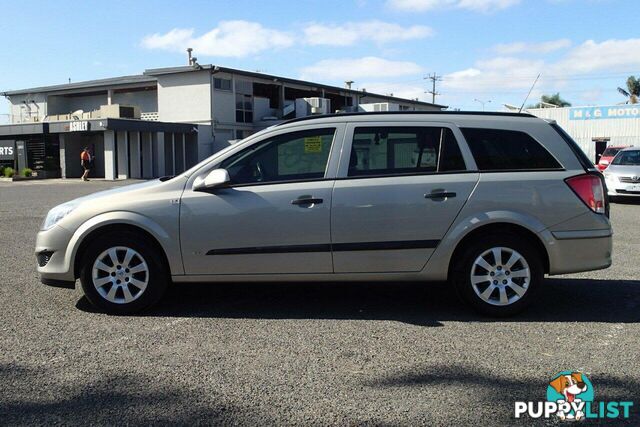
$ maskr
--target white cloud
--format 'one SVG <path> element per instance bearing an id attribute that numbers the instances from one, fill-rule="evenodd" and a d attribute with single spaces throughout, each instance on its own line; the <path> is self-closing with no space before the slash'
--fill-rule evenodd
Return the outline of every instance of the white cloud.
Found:
<path id="1" fill-rule="evenodd" d="M 445 75 L 442 82 L 444 90 L 478 92 L 489 91 L 493 90 L 497 91 L 505 89 L 522 89 L 530 87 L 536 75 L 544 69 L 544 61 L 540 60 L 533 60 L 508 57 L 499 57 L 488 60 L 477 61 L 474 67 L 451 73 Z"/>
<path id="2" fill-rule="evenodd" d="M 142 41 L 143 46 L 150 49 L 182 49 L 184 45 L 188 43 L 194 33 L 194 29 L 181 29 L 175 28 L 164 34 L 157 33 L 144 37 Z"/>
<path id="3" fill-rule="evenodd" d="M 413 62 L 405 61 L 392 61 L 377 57 L 364 57 L 360 58 L 332 59 L 322 60 L 314 64 L 301 69 L 301 78 L 307 80 L 319 79 L 324 81 L 331 80 L 343 80 L 363 78 L 370 78 L 391 77 L 409 75 L 414 75 L 422 72 L 422 67 Z"/>
<path id="4" fill-rule="evenodd" d="M 386 43 L 394 41 L 398 41 L 424 38 L 432 35 L 433 31 L 430 27 L 419 25 L 404 27 L 396 24 L 388 23 L 377 20 L 362 22 L 349 22 L 344 24 L 338 25 L 315 23 L 309 24 L 304 30 L 306 43 L 312 45 L 348 46 L 362 41 L 369 40 L 378 43 Z"/>
<path id="5" fill-rule="evenodd" d="M 455 8 L 483 12 L 491 12 L 507 8 L 518 4 L 522 0 L 387 0 L 387 4 L 392 8 L 405 11 L 418 12 L 447 8 Z"/>
<path id="6" fill-rule="evenodd" d="M 164 34 L 155 34 L 147 36 L 142 40 L 142 46 L 151 49 L 160 49 L 174 51 L 183 51 L 188 47 L 192 47 L 197 55 L 229 57 L 244 57 L 262 52 L 267 50 L 290 47 L 294 44 L 294 37 L 287 32 L 266 28 L 258 23 L 239 20 L 223 21 L 215 28 L 204 34 L 194 37 L 194 30 L 176 28 Z"/>
<path id="7" fill-rule="evenodd" d="M 631 73 L 640 67 L 640 56 L 633 54 L 640 50 L 640 39 L 631 39 L 621 40 L 612 39 L 599 42 L 589 40 L 572 48 L 558 47 L 564 50 L 560 59 L 552 60 L 535 57 L 518 57 L 501 55 L 496 57 L 477 61 L 469 67 L 444 75 L 440 90 L 443 94 L 442 102 L 468 106 L 472 98 L 492 99 L 496 106 L 501 102 L 521 102 L 538 74 L 541 76 L 528 102 L 536 101 L 542 93 L 559 93 L 574 103 L 589 103 L 606 102 L 615 91 L 616 74 L 620 75 L 620 81 L 624 80 L 624 73 Z M 513 46 L 503 52 L 521 53 L 532 51 Z M 543 51 L 552 48 L 541 43 L 537 47 Z M 560 41 L 547 43 L 563 46 Z"/>
<path id="8" fill-rule="evenodd" d="M 454 91 L 501 91 L 505 89 L 525 89 L 531 86 L 537 74 L 542 73 L 537 87 L 546 88 L 556 91 L 567 87 L 572 77 L 600 72 L 611 73 L 631 72 L 640 67 L 640 56 L 633 53 L 640 51 L 640 39 L 617 40 L 613 39 L 600 42 L 589 40 L 568 50 L 562 58 L 553 62 L 538 59 L 503 56 L 477 61 L 471 67 L 444 75 L 442 87 Z M 538 44 L 540 52 L 551 48 L 551 43 L 560 49 L 563 41 L 559 41 Z M 520 50 L 516 45 L 503 51 L 515 53 L 531 51 L 532 50 Z"/>
<path id="9" fill-rule="evenodd" d="M 622 40 L 610 39 L 599 43 L 592 40 L 587 41 L 571 50 L 566 57 L 555 65 L 555 71 L 558 73 L 581 74 L 598 71 L 611 71 L 626 72 L 640 68 L 640 55 L 637 54 L 640 50 L 640 38 Z"/>
<path id="10" fill-rule="evenodd" d="M 367 92 L 390 95 L 401 98 L 410 99 L 414 99 L 418 98 L 421 100 L 425 100 L 425 91 L 424 87 L 418 84 L 400 83 L 372 82 L 364 82 L 358 85 L 358 89 L 362 90 L 364 88 Z M 431 99 L 429 95 L 429 102 Z"/>
<path id="11" fill-rule="evenodd" d="M 547 53 L 571 47 L 572 43 L 569 39 L 560 39 L 544 42 L 535 43 L 523 42 L 518 42 L 503 44 L 494 45 L 493 50 L 500 55 L 511 55 L 521 53 Z"/>

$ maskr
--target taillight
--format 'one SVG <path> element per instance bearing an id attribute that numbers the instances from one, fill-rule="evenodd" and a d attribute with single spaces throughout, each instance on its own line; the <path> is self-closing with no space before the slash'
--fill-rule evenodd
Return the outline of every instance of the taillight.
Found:
<path id="1" fill-rule="evenodd" d="M 578 197 L 593 211 L 600 214 L 604 214 L 606 210 L 604 189 L 602 181 L 600 177 L 594 174 L 585 174 L 565 179 L 565 181 Z"/>

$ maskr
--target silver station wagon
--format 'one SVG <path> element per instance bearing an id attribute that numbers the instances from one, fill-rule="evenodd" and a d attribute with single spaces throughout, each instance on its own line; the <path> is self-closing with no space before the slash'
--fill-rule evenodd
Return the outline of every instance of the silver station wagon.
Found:
<path id="1" fill-rule="evenodd" d="M 464 301 L 482 313 L 495 316 L 511 315 L 523 309 L 543 285 L 544 276 L 606 268 L 611 265 L 612 233 L 603 178 L 573 140 L 556 124 L 525 114 L 492 113 L 406 112 L 326 115 L 288 121 L 255 134 L 223 150 L 180 175 L 98 193 L 57 206 L 49 212 L 38 235 L 36 253 L 42 283 L 73 288 L 78 277 L 88 301 L 108 313 L 132 313 L 157 303 L 170 282 L 289 281 L 390 281 L 449 281 Z"/>

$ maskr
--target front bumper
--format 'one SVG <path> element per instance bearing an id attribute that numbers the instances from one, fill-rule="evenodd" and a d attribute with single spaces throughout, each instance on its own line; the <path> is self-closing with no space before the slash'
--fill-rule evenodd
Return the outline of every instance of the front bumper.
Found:
<path id="1" fill-rule="evenodd" d="M 37 269 L 42 283 L 47 285 L 61 287 L 71 288 L 75 287 L 75 281 L 74 266 L 70 261 L 71 257 L 69 253 L 69 243 L 72 237 L 72 233 L 57 225 L 48 230 L 41 230 L 37 235 L 35 252 L 37 264 Z"/>
<path id="2" fill-rule="evenodd" d="M 606 183 L 609 196 L 621 196 L 636 197 L 640 197 L 640 182 L 621 182 L 618 176 L 606 176 Z"/>

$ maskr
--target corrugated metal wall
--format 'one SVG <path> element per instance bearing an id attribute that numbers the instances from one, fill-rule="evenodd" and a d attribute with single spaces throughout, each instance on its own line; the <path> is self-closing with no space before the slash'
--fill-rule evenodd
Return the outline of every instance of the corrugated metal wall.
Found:
<path id="1" fill-rule="evenodd" d="M 595 159 L 595 145 L 594 138 L 610 138 L 608 145 L 616 146 L 621 145 L 640 145 L 640 118 L 636 117 L 607 119 L 600 119 L 570 120 L 570 114 L 571 108 L 545 108 L 543 109 L 528 109 L 527 111 L 536 116 L 543 118 L 555 120 L 561 127 L 567 131 L 582 148 L 592 161 Z"/>

